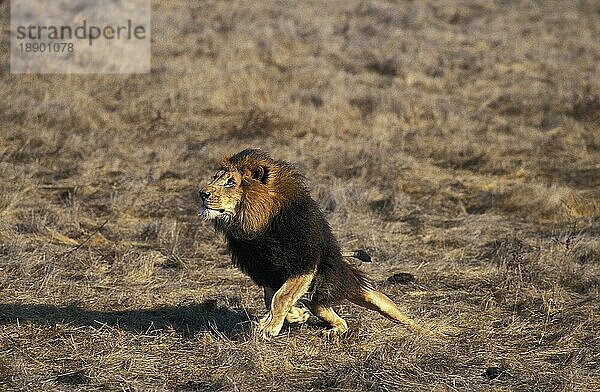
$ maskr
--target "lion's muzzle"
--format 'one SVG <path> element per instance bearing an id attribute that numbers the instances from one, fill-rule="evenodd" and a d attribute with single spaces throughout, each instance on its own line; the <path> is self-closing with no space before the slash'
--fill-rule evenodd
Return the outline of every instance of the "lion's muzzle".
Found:
<path id="1" fill-rule="evenodd" d="M 210 196 L 211 194 L 211 192 L 210 192 L 204 188 L 203 188 L 199 190 L 199 195 L 202 203 L 206 202 Z"/>
<path id="2" fill-rule="evenodd" d="M 212 193 L 207 187 L 204 187 L 199 190 L 200 206 L 199 210 L 198 215 L 205 219 L 209 220 L 217 218 L 222 215 L 226 210 L 222 208 L 215 208 L 210 206 L 210 202 L 209 200 Z"/>

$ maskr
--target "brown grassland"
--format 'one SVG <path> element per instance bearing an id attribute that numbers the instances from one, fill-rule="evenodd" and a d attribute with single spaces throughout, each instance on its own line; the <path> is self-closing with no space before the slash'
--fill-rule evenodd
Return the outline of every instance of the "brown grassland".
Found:
<path id="1" fill-rule="evenodd" d="M 338 391 L 598 391 L 600 386 L 600 6 L 597 1 L 279 1 L 153 1 L 152 73 L 144 75 L 11 75 L 7 60 L 0 63 L 0 390 Z M 295 162 L 308 176 L 309 185 L 344 249 L 366 249 L 378 260 L 360 265 L 408 314 L 437 331 L 431 335 L 412 334 L 375 313 L 346 304 L 339 308 L 351 330 L 337 342 L 320 336 L 321 324 L 313 317 L 303 326 L 284 327 L 280 336 L 268 343 L 255 336 L 256 321 L 263 313 L 262 292 L 230 264 L 222 239 L 197 214 L 197 193 L 223 156 L 247 147 L 261 147 L 277 158 Z M 0 1 L 2 31 L 8 31 L 9 1 Z M 0 41 L 3 59 L 8 59 L 8 33 Z"/>

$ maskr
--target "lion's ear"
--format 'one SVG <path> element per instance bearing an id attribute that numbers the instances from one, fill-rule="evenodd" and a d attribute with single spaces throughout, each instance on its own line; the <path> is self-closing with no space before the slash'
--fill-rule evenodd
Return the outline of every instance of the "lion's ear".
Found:
<path id="1" fill-rule="evenodd" d="M 264 166 L 258 165 L 252 167 L 245 172 L 246 176 L 258 181 L 259 181 L 264 184 L 267 182 L 269 173 L 268 168 Z"/>

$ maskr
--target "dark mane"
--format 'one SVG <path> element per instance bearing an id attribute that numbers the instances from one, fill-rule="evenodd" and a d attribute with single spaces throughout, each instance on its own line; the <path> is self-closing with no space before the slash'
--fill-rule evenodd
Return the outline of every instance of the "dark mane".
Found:
<path id="1" fill-rule="evenodd" d="M 234 165 L 240 161 L 245 158 L 251 158 L 257 160 L 273 160 L 268 153 L 264 152 L 259 149 L 245 149 L 226 159 L 229 163 Z"/>

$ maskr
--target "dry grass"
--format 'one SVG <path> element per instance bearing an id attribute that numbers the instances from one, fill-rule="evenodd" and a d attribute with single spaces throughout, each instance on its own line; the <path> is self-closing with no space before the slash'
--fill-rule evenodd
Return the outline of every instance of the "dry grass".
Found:
<path id="1" fill-rule="evenodd" d="M 388 2 L 154 2 L 152 73 L 145 76 L 10 75 L 5 61 L 0 74 L 0 389 L 5 390 L 53 390 L 296 391 L 491 390 L 570 391 L 600 390 L 600 191 L 600 7 L 596 1 L 437 2 L 428 0 Z M 260 291 L 231 265 L 213 228 L 196 218 L 196 192 L 222 156 L 248 146 L 262 147 L 278 158 L 293 161 L 309 174 L 311 186 L 345 248 L 367 248 L 379 261 L 363 267 L 408 312 L 443 335 L 415 336 L 372 313 L 348 305 L 341 308 L 352 329 L 339 343 L 321 339 L 317 320 L 287 330 L 272 342 L 263 342 L 253 335 L 254 321 L 263 313 Z M 0 2 L 2 26 L 8 26 L 8 2 Z M 7 54 L 7 34 L 3 34 L 0 52 Z"/>

